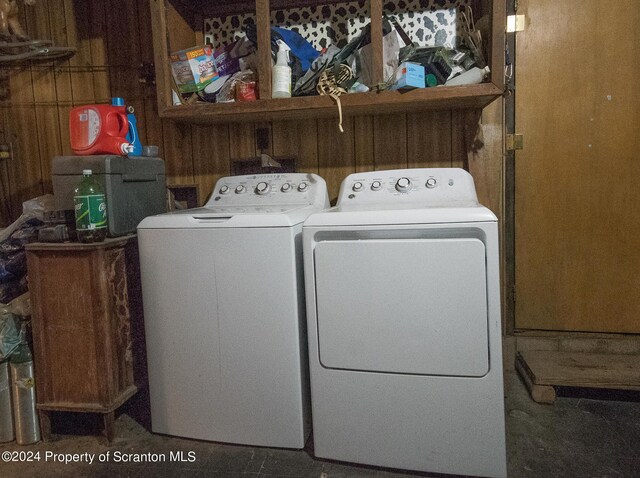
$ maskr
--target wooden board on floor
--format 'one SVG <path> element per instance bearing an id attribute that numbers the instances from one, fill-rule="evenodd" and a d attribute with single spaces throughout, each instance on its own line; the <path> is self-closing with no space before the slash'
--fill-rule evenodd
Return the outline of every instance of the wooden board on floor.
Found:
<path id="1" fill-rule="evenodd" d="M 551 400 L 546 389 L 557 386 L 624 390 L 640 390 L 640 356 L 633 354 L 596 354 L 579 352 L 522 351 L 517 353 L 516 362 L 516 367 L 530 391 L 534 400 L 547 403 L 553 402 L 555 395 Z"/>

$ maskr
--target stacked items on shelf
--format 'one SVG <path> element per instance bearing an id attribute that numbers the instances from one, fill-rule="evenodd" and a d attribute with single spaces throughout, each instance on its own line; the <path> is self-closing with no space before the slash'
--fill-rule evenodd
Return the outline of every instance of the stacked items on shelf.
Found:
<path id="1" fill-rule="evenodd" d="M 75 236 L 73 212 L 56 211 L 53 196 L 48 194 L 23 202 L 23 214 L 13 223 L 4 229 L 0 230 L 0 306 L 7 304 L 28 291 L 27 264 L 25 249 L 26 244 L 33 242 L 60 242 Z"/>
<path id="2" fill-rule="evenodd" d="M 10 226 L 0 231 L 0 443 L 13 441 L 22 446 L 40 441 L 39 425 L 35 407 L 34 370 L 30 344 L 30 302 L 28 290 L 27 263 L 25 245 L 38 240 L 39 232 L 45 227 L 44 214 L 50 209 L 53 197 L 48 194 L 23 203 L 23 214 Z"/>
<path id="3" fill-rule="evenodd" d="M 0 234 L 0 304 L 6 304 L 28 291 L 27 277 L 26 256 L 24 247 L 27 243 L 36 241 L 38 237 L 38 230 L 43 226 L 43 222 L 39 219 L 34 217 L 23 217 L 8 229 L 4 230 Z"/>
<path id="4" fill-rule="evenodd" d="M 237 101 L 251 101 L 257 99 L 257 75 L 255 74 L 257 62 L 254 45 L 247 39 L 243 38 L 215 49 L 207 45 L 188 49 L 173 53 L 171 57 L 172 75 L 176 91 L 188 98 L 187 102 L 199 99 L 205 101 L 223 103 Z"/>
<path id="5" fill-rule="evenodd" d="M 290 94 L 284 87 L 272 92 L 271 98 L 325 94 L 336 99 L 340 94 L 375 90 L 417 88 L 477 83 L 484 81 L 489 71 L 483 52 L 482 36 L 474 23 L 472 9 L 463 1 L 460 6 L 436 11 L 387 13 L 383 20 L 383 83 L 374 83 L 372 66 L 371 26 L 366 14 L 354 1 L 354 8 L 331 7 L 294 9 L 287 15 L 280 11 L 272 12 L 272 23 L 284 24 L 287 28 L 271 27 L 272 66 L 274 74 L 272 85 L 282 85 L 282 78 L 277 78 L 283 67 L 282 58 L 287 58 L 290 69 Z M 205 46 L 182 51 L 172 55 L 174 79 L 179 92 L 191 96 L 182 98 L 183 103 L 201 100 L 212 102 L 250 101 L 258 99 L 257 76 L 257 31 L 252 17 L 240 15 L 224 22 L 213 19 L 205 19 L 205 41 L 220 45 L 216 48 Z M 416 29 L 414 21 L 406 28 L 407 18 L 422 15 L 419 25 L 425 25 L 427 33 L 421 28 Z M 194 50 L 200 57 L 188 67 L 184 61 L 185 55 L 195 56 Z M 183 77 L 188 76 L 190 90 L 180 85 Z M 176 68 L 176 60 L 182 56 L 182 75 Z M 485 16 L 478 23 L 487 23 L 490 17 Z M 329 23 L 321 27 L 319 19 Z M 407 70 L 412 78 L 407 83 Z M 440 23 L 434 27 L 436 17 Z"/>

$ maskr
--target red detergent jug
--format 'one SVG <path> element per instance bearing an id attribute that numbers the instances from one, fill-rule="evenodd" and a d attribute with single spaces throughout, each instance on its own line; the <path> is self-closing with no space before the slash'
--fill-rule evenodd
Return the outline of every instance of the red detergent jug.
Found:
<path id="1" fill-rule="evenodd" d="M 80 155 L 114 154 L 125 155 L 132 151 L 133 147 L 126 139 L 129 128 L 126 109 L 124 105 L 115 106 L 111 105 L 87 105 L 74 108 L 70 111 L 70 137 L 71 147 L 75 154 Z"/>

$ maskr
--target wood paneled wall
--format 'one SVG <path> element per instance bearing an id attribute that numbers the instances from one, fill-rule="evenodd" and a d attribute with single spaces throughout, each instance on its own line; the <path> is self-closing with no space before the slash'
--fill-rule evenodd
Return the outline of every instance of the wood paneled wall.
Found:
<path id="1" fill-rule="evenodd" d="M 168 181 L 173 184 L 198 184 L 201 202 L 205 200 L 217 178 L 229 173 L 230 160 L 258 155 L 254 132 L 258 126 L 271 129 L 270 153 L 276 156 L 296 156 L 299 171 L 320 173 L 327 181 L 332 199 L 336 198 L 341 180 L 350 172 L 411 167 L 466 167 L 474 174 L 480 200 L 500 215 L 502 188 L 502 101 L 495 102 L 482 113 L 478 111 L 432 111 L 416 114 L 346 117 L 343 135 L 337 130 L 337 119 L 314 119 L 255 124 L 250 123 L 206 126 L 178 124 L 158 119 L 154 86 L 140 82 L 139 64 L 153 61 L 149 0 L 112 0 L 108 2 L 77 0 L 39 0 L 35 7 L 25 7 L 24 22 L 31 37 L 53 39 L 56 44 L 76 46 L 79 52 L 70 60 L 51 67 L 36 66 L 10 69 L 8 75 L 9 95 L 1 104 L 3 114 L 0 126 L 0 142 L 12 144 L 12 159 L 0 161 L 1 196 L 0 225 L 5 225 L 20 214 L 22 201 L 51 191 L 51 158 L 61 154 L 71 154 L 68 138 L 68 114 L 71 107 L 88 103 L 105 102 L 112 96 L 121 96 L 136 108 L 140 135 L 144 144 L 158 144 L 166 164 Z"/>

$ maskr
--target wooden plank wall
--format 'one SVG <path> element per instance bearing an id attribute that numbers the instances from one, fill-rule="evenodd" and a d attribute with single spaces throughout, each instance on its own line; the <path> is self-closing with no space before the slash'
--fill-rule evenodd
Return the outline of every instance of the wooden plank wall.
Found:
<path id="1" fill-rule="evenodd" d="M 271 129 L 271 153 L 276 156 L 297 155 L 299 171 L 318 173 L 326 179 L 332 200 L 336 198 L 341 180 L 350 172 L 411 167 L 466 167 L 475 175 L 480 199 L 500 215 L 501 205 L 502 123 L 501 102 L 496 102 L 483 112 L 484 147 L 473 152 L 472 144 L 478 144 L 477 127 L 481 113 L 445 110 L 414 114 L 347 117 L 344 123 L 345 134 L 339 133 L 336 120 L 328 119 L 202 126 L 178 124 L 158 119 L 154 86 L 139 82 L 138 66 L 153 59 L 148 0 L 113 0 L 109 2 L 76 0 L 39 0 L 35 7 L 29 7 L 24 21 L 31 37 L 53 38 L 58 45 L 75 45 L 79 52 L 70 60 L 55 67 L 37 67 L 13 69 L 9 72 L 10 96 L 1 103 L 0 141 L 11 142 L 13 158 L 0 163 L 0 195 L 3 205 L 0 209 L 0 227 L 19 215 L 23 200 L 51 191 L 51 158 L 57 155 L 71 153 L 68 138 L 68 113 L 71 107 L 88 103 L 105 102 L 112 96 L 121 96 L 136 107 L 140 135 L 144 144 L 158 144 L 166 164 L 168 181 L 173 184 L 197 184 L 202 203 L 219 177 L 229 173 L 230 160 L 256 156 L 255 128 L 267 126 Z"/>

